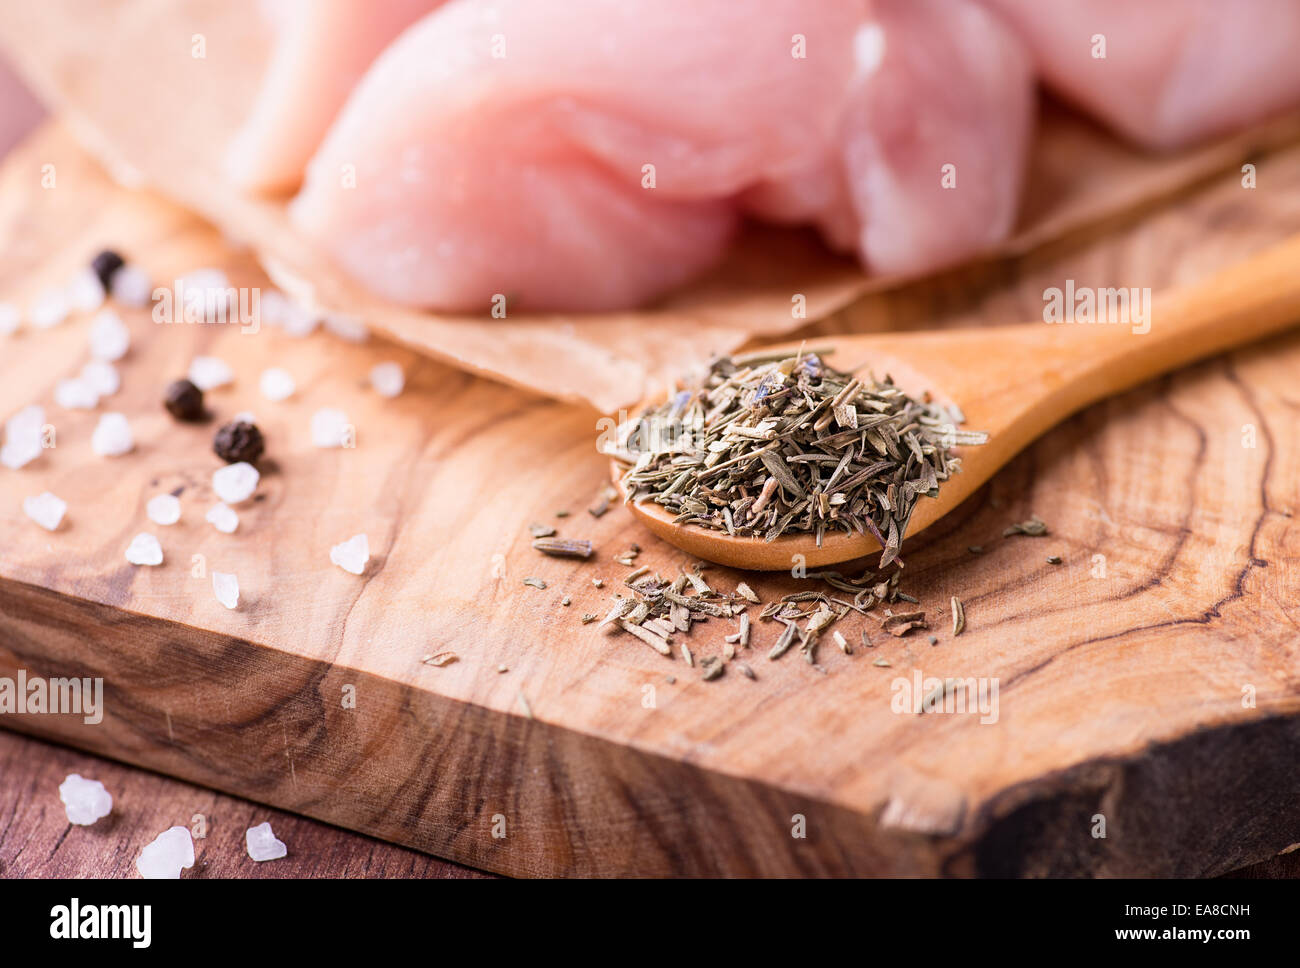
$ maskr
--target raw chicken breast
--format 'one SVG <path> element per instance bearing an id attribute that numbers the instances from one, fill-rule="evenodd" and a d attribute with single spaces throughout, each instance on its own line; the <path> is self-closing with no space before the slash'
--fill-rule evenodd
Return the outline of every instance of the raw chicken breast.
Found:
<path id="1" fill-rule="evenodd" d="M 1051 87 L 1141 144 L 1171 149 L 1257 121 L 1300 102 L 1300 6 L 1296 0 L 1044 0 L 980 0 L 1012 23 L 1029 43 L 1041 74 Z M 1095 57 L 1099 36 L 1104 37 L 1105 58 Z"/>
<path id="2" fill-rule="evenodd" d="M 1028 52 L 1008 28 L 971 0 L 877 0 L 876 24 L 859 31 L 857 46 L 863 70 L 851 88 L 840 144 L 847 183 L 859 221 L 858 253 L 866 268 L 879 273 L 915 274 L 945 266 L 984 251 L 1010 234 L 1016 217 L 1035 115 L 1035 85 Z"/>
<path id="3" fill-rule="evenodd" d="M 313 161 L 290 216 L 302 233 L 333 254 L 343 268 L 375 292 L 398 302 L 455 310 L 486 309 L 498 292 L 522 309 L 610 309 L 638 305 L 705 270 L 721 257 L 738 220 L 736 197 L 745 188 L 803 173 L 820 162 L 836 136 L 845 92 L 854 72 L 852 36 L 866 15 L 866 3 L 850 0 L 568 0 L 561 9 L 531 0 L 453 0 L 401 35 L 364 77 Z"/>
<path id="4" fill-rule="evenodd" d="M 1010 30 L 971 0 L 875 0 L 872 16 L 854 32 L 855 73 L 846 91 L 840 127 L 823 154 L 804 169 L 754 187 L 741 198 L 748 213 L 787 224 L 816 223 L 831 246 L 856 252 L 866 268 L 881 272 L 907 274 L 935 269 L 977 254 L 1006 237 L 1014 223 L 1034 119 L 1034 81 L 1027 52 Z"/>
<path id="5" fill-rule="evenodd" d="M 304 168 L 357 81 L 378 54 L 405 28 L 444 0 L 276 0 L 263 5 L 278 35 L 271 62 L 252 113 L 228 149 L 226 167 L 231 182 L 244 189 L 262 192 L 295 188 L 300 183 Z"/>

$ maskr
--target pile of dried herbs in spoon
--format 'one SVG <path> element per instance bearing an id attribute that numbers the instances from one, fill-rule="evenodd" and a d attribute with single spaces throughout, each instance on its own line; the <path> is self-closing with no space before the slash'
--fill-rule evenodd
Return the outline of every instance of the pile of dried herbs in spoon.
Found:
<path id="1" fill-rule="evenodd" d="M 717 358 L 710 364 L 704 378 L 624 426 L 618 455 L 632 465 L 622 480 L 630 502 L 653 501 L 676 513 L 675 522 L 769 540 L 788 534 L 814 534 L 819 547 L 827 530 L 874 535 L 884 549 L 881 567 L 896 559 L 918 497 L 937 495 L 940 484 L 960 469 L 952 447 L 986 443 L 987 434 L 958 429 L 965 417 L 957 410 L 910 397 L 886 375 L 883 382 L 837 371 L 812 352 L 788 357 Z"/>

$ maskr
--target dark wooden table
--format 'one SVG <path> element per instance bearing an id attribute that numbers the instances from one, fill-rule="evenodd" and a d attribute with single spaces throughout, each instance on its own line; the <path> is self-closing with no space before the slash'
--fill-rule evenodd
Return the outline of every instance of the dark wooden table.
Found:
<path id="1" fill-rule="evenodd" d="M 143 847 L 165 829 L 178 824 L 207 835 L 195 841 L 196 865 L 184 877 L 352 878 L 472 878 L 492 876 L 404 848 L 147 771 L 0 729 L 0 878 L 63 877 L 139 877 L 134 863 Z M 112 814 L 87 828 L 68 823 L 57 788 L 73 772 L 102 782 L 115 799 Z M 257 864 L 247 856 L 244 831 L 268 820 L 276 836 L 288 846 L 286 858 Z"/>

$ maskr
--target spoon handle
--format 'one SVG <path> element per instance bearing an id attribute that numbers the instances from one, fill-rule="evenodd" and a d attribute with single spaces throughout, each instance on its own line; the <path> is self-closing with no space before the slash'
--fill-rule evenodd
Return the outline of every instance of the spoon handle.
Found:
<path id="1" fill-rule="evenodd" d="M 1084 328 L 1091 331 L 1086 379 L 1092 400 L 1116 393 L 1191 362 L 1258 339 L 1300 323 L 1300 234 L 1190 286 L 1161 293 L 1152 303 L 1148 325 L 1095 324 Z"/>

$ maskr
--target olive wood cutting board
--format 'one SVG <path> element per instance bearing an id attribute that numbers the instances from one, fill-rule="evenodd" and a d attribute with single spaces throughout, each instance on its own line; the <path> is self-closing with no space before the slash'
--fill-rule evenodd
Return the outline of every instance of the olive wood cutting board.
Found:
<path id="1" fill-rule="evenodd" d="M 58 409 L 52 388 L 86 362 L 87 319 L 0 339 L 0 418 L 33 401 L 45 405 L 57 444 L 24 470 L 0 470 L 0 677 L 103 676 L 105 716 L 3 715 L 1 724 L 495 871 L 517 874 L 1215 874 L 1272 856 L 1300 840 L 1300 532 L 1294 522 L 1300 473 L 1300 334 L 1285 336 L 1184 370 L 1083 412 L 1032 447 L 945 519 L 905 546 L 905 590 L 918 597 L 932 627 L 897 639 L 853 614 L 838 625 L 857 647 L 851 656 L 825 641 L 813 667 L 794 651 L 769 662 L 775 628 L 755 620 L 747 679 L 733 662 L 716 681 L 631 639 L 579 623 L 582 613 L 604 614 L 629 570 L 614 557 L 638 542 L 637 563 L 669 575 L 694 563 L 646 533 L 622 507 L 589 515 L 608 470 L 595 445 L 605 415 L 475 378 L 376 339 L 358 346 L 321 332 L 305 339 L 216 325 L 156 325 L 145 311 L 122 311 L 134 337 L 119 393 L 99 405 L 129 415 L 137 447 L 123 458 L 96 458 L 89 439 L 99 413 Z M 1300 230 L 1300 149 L 1258 157 L 1255 189 L 1232 169 L 1161 206 L 1023 254 L 871 296 L 808 332 L 817 341 L 837 332 L 1000 323 L 1041 318 L 1044 290 L 1065 285 L 1165 287 L 1198 279 Z M 266 283 L 252 258 L 170 203 L 115 187 L 59 127 L 46 127 L 9 158 L 0 176 L 0 300 L 25 302 L 111 244 L 163 282 L 197 267 L 222 266 L 239 287 Z M 237 381 L 208 395 L 217 422 L 250 409 L 269 439 L 261 486 L 232 536 L 208 526 L 215 425 L 177 425 L 159 405 L 163 387 L 200 353 L 228 360 Z M 894 712 L 895 684 L 915 676 L 997 679 L 997 715 Z M 310 414 L 327 405 L 345 410 L 356 429 L 355 448 L 321 450 L 310 445 Z M 529 547 L 534 521 L 598 546 L 591 562 L 544 558 Z M 763 601 L 810 587 L 806 578 L 704 571 L 719 590 L 746 579 Z M 22 499 L 49 489 L 69 503 L 65 524 L 49 534 L 22 515 Z M 331 565 L 329 547 L 361 531 L 369 536 L 373 560 L 360 578 Z M 367 372 L 385 359 L 407 368 L 406 393 L 386 401 L 367 387 Z M 122 553 L 137 531 L 156 533 L 166 553 L 160 568 L 130 566 Z M 258 374 L 272 364 L 291 371 L 299 392 L 280 404 L 259 397 Z M 179 493 L 183 519 L 169 528 L 148 523 L 144 503 L 161 492 Z M 732 622 L 709 620 L 686 640 L 698 658 L 717 654 Z M 238 574 L 242 604 L 228 612 L 211 591 L 212 570 Z M 1047 537 L 1002 537 L 1003 529 L 1036 513 L 1049 523 Z M 966 603 L 966 631 L 954 638 L 947 615 L 952 595 Z M 439 668 L 421 659 L 446 651 L 459 659 Z"/>

